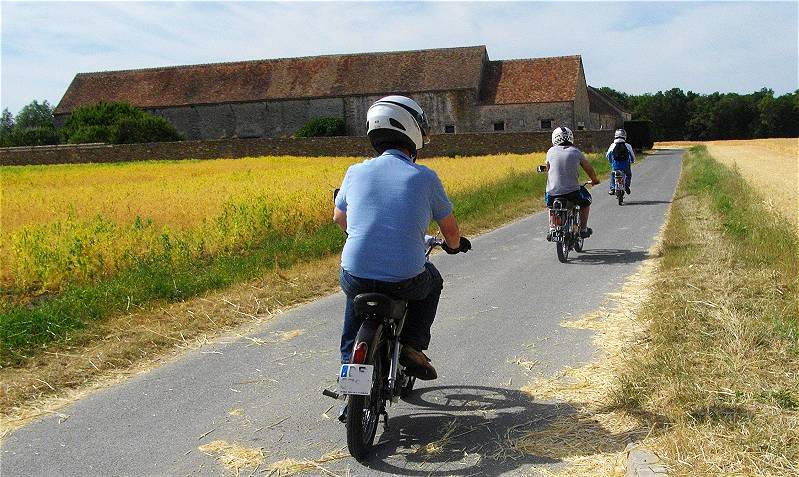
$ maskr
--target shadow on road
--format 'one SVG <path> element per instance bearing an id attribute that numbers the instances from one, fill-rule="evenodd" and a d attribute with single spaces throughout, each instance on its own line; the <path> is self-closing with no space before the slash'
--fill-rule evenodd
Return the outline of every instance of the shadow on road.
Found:
<path id="1" fill-rule="evenodd" d="M 568 403 L 538 403 L 526 394 L 516 390 L 478 386 L 441 386 L 416 390 L 407 402 L 418 407 L 413 414 L 398 416 L 389 420 L 390 430 L 383 432 L 374 450 L 374 454 L 366 464 L 369 468 L 394 475 L 415 476 L 443 476 L 466 475 L 497 476 L 530 465 L 557 464 L 565 457 L 623 450 L 630 432 L 622 436 L 612 434 L 590 415 L 582 414 L 575 405 Z M 566 447 L 546 445 L 552 439 L 543 435 L 550 432 L 557 437 L 563 419 L 578 425 L 580 438 Z M 537 455 L 536 449 L 545 449 L 544 455 Z"/>
<path id="2" fill-rule="evenodd" d="M 647 205 L 671 204 L 671 201 L 643 200 L 639 201 L 634 200 L 632 201 L 626 201 L 624 202 L 624 206 Z"/>
<path id="3" fill-rule="evenodd" d="M 633 251 L 625 249 L 590 249 L 569 257 L 571 263 L 597 265 L 620 264 L 628 264 L 643 261 L 651 256 L 645 251 Z"/>

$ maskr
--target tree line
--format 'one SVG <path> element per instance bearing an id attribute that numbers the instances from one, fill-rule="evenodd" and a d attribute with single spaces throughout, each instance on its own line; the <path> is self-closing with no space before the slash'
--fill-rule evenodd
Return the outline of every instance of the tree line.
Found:
<path id="1" fill-rule="evenodd" d="M 765 88 L 750 94 L 726 93 L 699 94 L 691 91 L 685 92 L 678 88 L 639 95 L 626 94 L 608 87 L 601 87 L 600 91 L 613 99 L 632 115 L 633 120 L 651 120 L 651 133 L 655 141 L 678 140 L 706 140 L 747 139 L 773 137 L 799 137 L 799 90 L 776 97 L 773 90 Z"/>

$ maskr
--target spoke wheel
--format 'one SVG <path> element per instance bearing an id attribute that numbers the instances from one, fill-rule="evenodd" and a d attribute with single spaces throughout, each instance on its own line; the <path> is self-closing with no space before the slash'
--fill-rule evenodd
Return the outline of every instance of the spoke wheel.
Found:
<path id="1" fill-rule="evenodd" d="M 566 263 L 568 259 L 569 249 L 567 242 L 569 240 L 566 236 L 563 241 L 556 243 L 558 260 L 562 263 Z"/>
<path id="2" fill-rule="evenodd" d="M 369 396 L 350 396 L 347 408 L 347 415 L 346 424 L 348 449 L 353 457 L 360 461 L 367 457 L 372 448 L 381 413 L 384 405 L 383 390 L 385 356 L 384 354 L 385 340 L 381 339 L 379 348 L 375 350 L 372 361 L 365 363 L 374 365 L 372 388 Z"/>

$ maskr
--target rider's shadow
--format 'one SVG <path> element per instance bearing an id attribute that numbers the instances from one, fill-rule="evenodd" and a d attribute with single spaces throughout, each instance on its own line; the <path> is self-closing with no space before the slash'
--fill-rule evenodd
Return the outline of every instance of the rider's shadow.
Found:
<path id="1" fill-rule="evenodd" d="M 627 264 L 644 261 L 652 256 L 646 251 L 635 251 L 623 249 L 585 249 L 582 253 L 576 254 L 570 259 L 575 263 L 599 265 L 616 264 Z"/>
<path id="2" fill-rule="evenodd" d="M 406 401 L 415 406 L 410 413 L 389 419 L 390 430 L 382 433 L 367 464 L 371 468 L 396 475 L 423 476 L 477 475 L 496 476 L 528 466 L 561 463 L 563 458 L 624 450 L 628 442 L 644 436 L 649 429 L 633 429 L 620 434 L 611 433 L 591 415 L 583 412 L 570 403 L 536 403 L 529 395 L 516 390 L 478 386 L 441 386 L 416 390 Z"/>

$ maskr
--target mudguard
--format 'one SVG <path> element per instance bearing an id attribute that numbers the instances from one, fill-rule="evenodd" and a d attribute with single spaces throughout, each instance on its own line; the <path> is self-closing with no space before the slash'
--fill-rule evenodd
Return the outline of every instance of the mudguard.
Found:
<path id="1" fill-rule="evenodd" d="M 375 320 L 365 320 L 359 330 L 355 340 L 355 345 L 361 342 L 366 342 L 368 346 L 366 360 L 368 364 L 374 361 L 374 353 L 378 346 L 383 333 L 383 323 Z"/>

